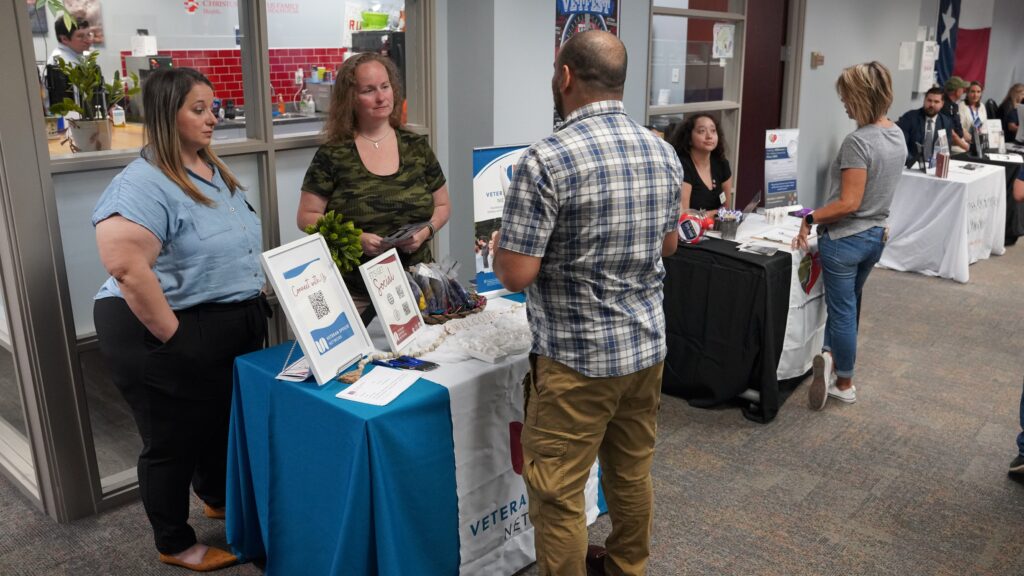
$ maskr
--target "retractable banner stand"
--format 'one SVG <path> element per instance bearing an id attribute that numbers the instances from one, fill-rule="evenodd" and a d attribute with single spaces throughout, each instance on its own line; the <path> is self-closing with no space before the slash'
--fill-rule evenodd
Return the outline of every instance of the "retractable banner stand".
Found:
<path id="1" fill-rule="evenodd" d="M 793 205 L 797 203 L 797 163 L 798 137 L 799 131 L 795 129 L 767 130 L 765 142 L 765 207 L 769 208 Z"/>
<path id="2" fill-rule="evenodd" d="M 500 228 L 506 190 L 511 181 L 515 163 L 527 147 L 523 145 L 499 147 L 479 148 L 473 150 L 473 181 L 475 230 L 474 235 L 474 249 L 476 265 L 476 291 L 482 294 L 501 294 L 504 289 L 492 271 L 494 240 Z"/>

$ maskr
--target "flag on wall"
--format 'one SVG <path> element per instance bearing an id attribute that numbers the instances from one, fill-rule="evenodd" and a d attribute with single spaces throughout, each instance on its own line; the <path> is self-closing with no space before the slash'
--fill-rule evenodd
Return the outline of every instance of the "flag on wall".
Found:
<path id="1" fill-rule="evenodd" d="M 958 25 L 960 19 L 961 5 L 961 0 L 940 0 L 940 9 L 936 34 L 936 38 L 939 43 L 939 54 L 936 64 L 936 69 L 938 84 L 942 87 L 953 73 L 956 52 Z"/>
<path id="2" fill-rule="evenodd" d="M 939 43 L 939 56 L 936 66 L 939 85 L 943 85 L 950 76 L 958 76 L 968 81 L 978 81 L 984 84 L 987 66 L 989 44 L 994 11 L 994 0 L 941 0 L 937 31 L 937 39 Z"/>
<path id="3" fill-rule="evenodd" d="M 989 45 L 994 14 L 994 0 L 961 0 L 960 20 L 957 27 L 958 28 L 953 73 L 968 81 L 976 81 L 985 84 Z"/>

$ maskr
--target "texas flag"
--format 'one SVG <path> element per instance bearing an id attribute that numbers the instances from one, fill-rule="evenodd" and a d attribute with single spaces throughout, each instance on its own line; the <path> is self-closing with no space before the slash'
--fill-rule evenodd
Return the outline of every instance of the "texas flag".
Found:
<path id="1" fill-rule="evenodd" d="M 994 0 L 941 0 L 937 31 L 937 39 L 939 43 L 939 58 L 936 67 L 940 86 L 953 74 L 969 81 L 977 81 L 984 84 L 986 73 L 990 37 L 994 11 Z"/>

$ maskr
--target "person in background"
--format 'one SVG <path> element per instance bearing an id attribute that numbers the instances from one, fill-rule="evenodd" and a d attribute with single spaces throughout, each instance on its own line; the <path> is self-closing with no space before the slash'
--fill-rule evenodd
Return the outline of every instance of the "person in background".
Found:
<path id="1" fill-rule="evenodd" d="M 304 177 L 297 215 L 297 224 L 300 229 L 312 224 L 327 211 L 334 210 L 362 230 L 363 262 L 391 248 L 383 239 L 405 225 L 422 223 L 424 227 L 396 246 L 404 267 L 432 260 L 429 241 L 448 221 L 450 212 L 449 195 L 445 177 L 426 137 L 400 128 L 403 96 L 399 72 L 390 59 L 375 53 L 362 53 L 346 60 L 338 72 L 325 127 L 325 142 L 316 152 Z M 373 314 L 368 292 L 359 272 L 355 270 L 343 277 L 358 309 Z"/>
<path id="2" fill-rule="evenodd" d="M 863 288 L 869 274 L 880 258 L 886 239 L 887 220 L 893 195 L 902 173 L 905 155 L 905 145 L 900 129 L 885 116 L 894 99 L 890 71 L 877 61 L 844 68 L 836 84 L 837 92 L 849 115 L 859 127 L 845 138 L 829 170 L 829 202 L 804 217 L 798 236 L 793 239 L 793 247 L 808 250 L 807 238 L 812 225 L 818 224 L 819 251 L 825 285 L 827 316 L 823 352 L 814 357 L 812 382 L 809 388 L 809 406 L 816 411 L 822 409 L 830 396 L 848 404 L 856 401 L 856 389 L 853 382 L 857 343 L 857 335 Z"/>
<path id="3" fill-rule="evenodd" d="M 56 17 L 54 25 L 54 29 L 58 44 L 48 58 L 46 63 L 51 66 L 56 64 L 56 59 L 58 56 L 70 64 L 78 62 L 91 47 L 93 42 L 93 37 L 88 20 L 79 20 L 73 23 L 69 29 L 62 17 Z"/>
<path id="4" fill-rule="evenodd" d="M 101 262 L 111 275 L 95 297 L 94 319 L 101 350 L 111 365 L 114 382 L 131 408 L 144 444 L 138 462 L 139 487 L 161 562 L 203 572 L 236 563 L 232 553 L 198 543 L 189 522 L 189 484 L 204 503 L 207 517 L 224 519 L 228 429 L 235 357 L 261 348 L 266 338 L 266 301 L 263 296 L 264 276 L 259 259 L 262 239 L 260 222 L 237 180 L 210 148 L 216 117 L 212 114 L 213 86 L 205 76 L 191 68 L 169 68 L 151 72 L 143 88 L 146 148 L 106 188 L 92 214 Z"/>
<path id="5" fill-rule="evenodd" d="M 1017 107 L 1024 99 L 1024 84 L 1018 83 L 1014 83 L 1011 87 L 999 107 L 999 117 L 1002 122 L 1004 134 L 1004 139 L 1008 142 L 1015 140 L 1017 131 L 1019 126 L 1019 120 L 1017 111 Z"/>
<path id="6" fill-rule="evenodd" d="M 725 144 L 720 134 L 718 121 L 711 115 L 704 113 L 698 113 L 686 118 L 672 136 L 671 143 L 677 153 L 683 167 L 684 177 L 681 194 L 681 203 L 683 212 L 705 210 L 715 214 L 722 207 L 729 208 L 732 203 L 732 176 L 729 163 L 725 156 Z"/>
<path id="7" fill-rule="evenodd" d="M 929 161 L 935 148 L 938 144 L 938 131 L 945 131 L 950 145 L 956 145 L 966 150 L 968 146 L 956 133 L 951 119 L 948 115 L 941 113 L 943 105 L 943 91 L 938 88 L 932 88 L 926 92 L 922 108 L 909 111 L 902 115 L 896 123 L 905 136 L 906 158 L 908 162 L 916 158 L 918 153 L 917 145 L 922 145 L 925 160 Z"/>
<path id="8" fill-rule="evenodd" d="M 953 125 L 953 131 L 966 143 L 970 142 L 964 138 L 967 128 L 960 122 L 959 113 L 959 104 L 969 86 L 970 85 L 959 76 L 951 76 L 943 86 L 944 91 L 942 113 L 950 118 Z M 951 154 L 961 154 L 967 151 L 967 146 L 962 146 L 950 140 Z"/>
<path id="9" fill-rule="evenodd" d="M 1019 170 L 1017 178 L 1014 180 L 1013 195 L 1014 200 L 1019 203 L 1024 201 L 1024 170 Z"/>
<path id="10" fill-rule="evenodd" d="M 964 139 L 969 144 L 973 143 L 971 136 L 971 126 L 974 130 L 974 133 L 980 135 L 984 128 L 985 123 L 988 119 L 986 110 L 982 100 L 983 88 L 980 82 L 974 81 L 970 83 L 964 100 L 959 105 L 959 117 L 961 125 L 964 127 Z"/>
<path id="11" fill-rule="evenodd" d="M 666 355 L 662 257 L 676 252 L 682 168 L 670 145 L 627 117 L 622 102 L 627 63 L 626 49 L 619 39 L 605 31 L 589 31 L 574 35 L 558 52 L 551 84 L 557 112 L 565 120 L 552 135 L 532 145 L 520 158 L 506 197 L 494 262 L 495 276 L 511 291 L 525 290 L 532 336 L 531 375 L 524 383 L 523 476 L 529 496 L 529 514 L 535 530 L 537 561 L 541 575 L 644 574 L 650 551 L 651 524 L 654 504 L 651 474 L 664 359 Z M 606 547 L 588 546 L 584 490 L 591 468 L 599 454 L 602 468 L 602 484 L 613 526 Z"/>

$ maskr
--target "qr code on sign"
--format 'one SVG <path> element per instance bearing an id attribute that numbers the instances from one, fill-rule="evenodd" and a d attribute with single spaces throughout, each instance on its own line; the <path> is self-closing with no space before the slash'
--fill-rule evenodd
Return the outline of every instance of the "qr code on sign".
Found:
<path id="1" fill-rule="evenodd" d="M 318 291 L 309 295 L 309 300 L 316 316 L 317 320 L 321 319 L 330 314 L 330 308 L 327 303 L 322 291 Z"/>

